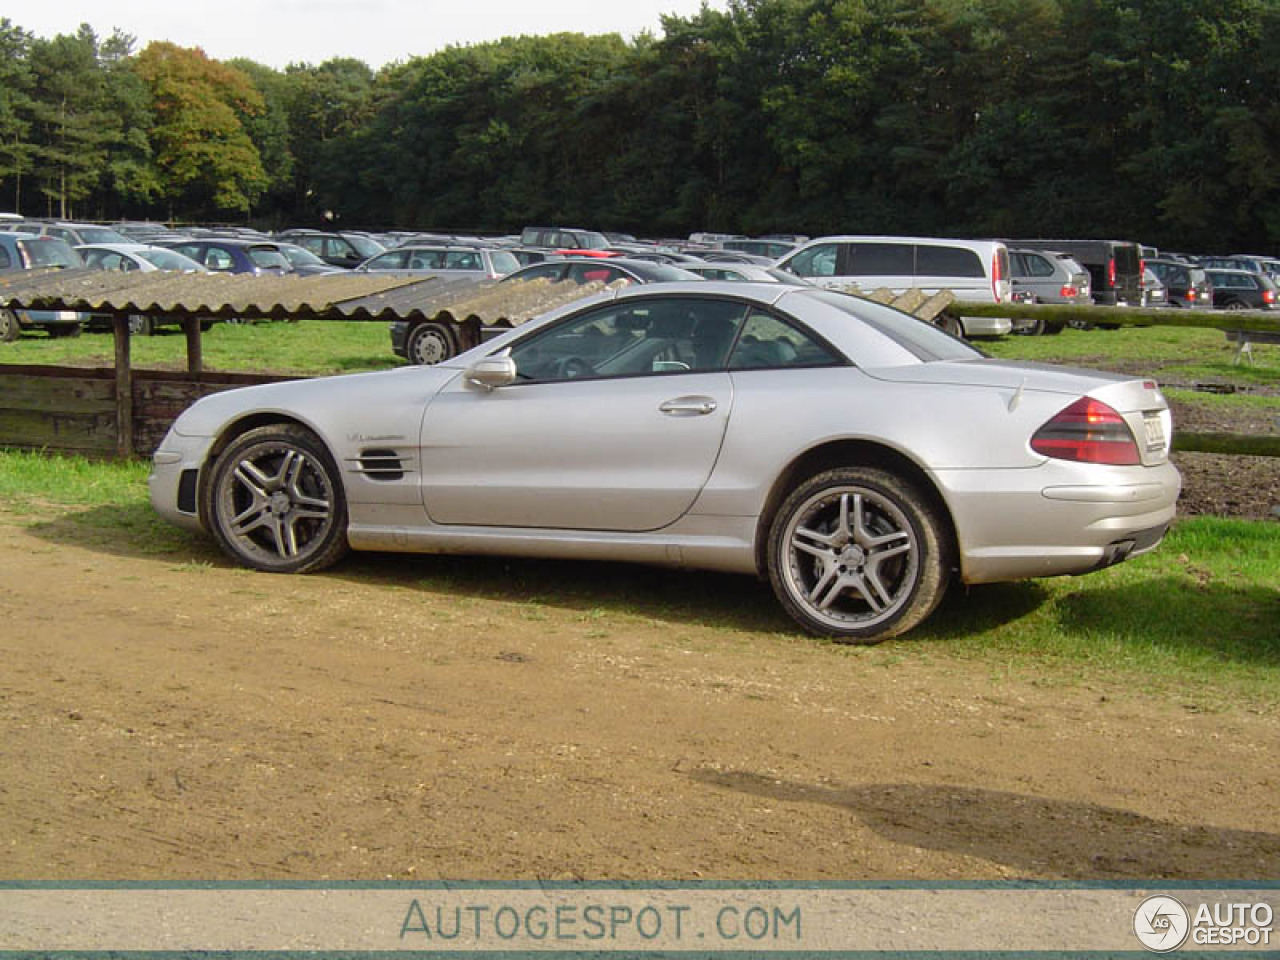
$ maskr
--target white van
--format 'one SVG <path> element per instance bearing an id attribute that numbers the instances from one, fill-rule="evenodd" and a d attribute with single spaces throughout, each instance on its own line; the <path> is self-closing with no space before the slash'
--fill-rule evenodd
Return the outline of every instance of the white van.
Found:
<path id="1" fill-rule="evenodd" d="M 854 285 L 866 293 L 884 287 L 899 293 L 916 287 L 929 295 L 944 290 L 953 292 L 957 300 L 990 303 L 1011 302 L 1012 292 L 1007 246 L 1001 242 L 935 238 L 880 236 L 831 236 L 814 239 L 777 262 L 777 266 L 823 287 L 843 289 Z M 1012 325 L 1008 318 L 960 317 L 961 333 L 968 336 L 999 336 L 1009 333 Z"/>

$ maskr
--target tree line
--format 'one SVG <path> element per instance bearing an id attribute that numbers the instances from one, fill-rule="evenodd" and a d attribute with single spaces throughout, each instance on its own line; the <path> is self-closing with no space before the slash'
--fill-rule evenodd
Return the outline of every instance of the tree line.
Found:
<path id="1" fill-rule="evenodd" d="M 535 222 L 678 236 L 690 231 L 932 234 L 974 236 L 1111 236 L 1188 249 L 1274 251 L 1280 242 L 1280 0 L 729 0 L 727 9 L 664 17 L 659 36 L 559 34 L 453 47 L 374 70 L 354 58 L 275 69 L 243 58 L 219 63 L 198 50 L 156 41 L 139 50 L 125 33 L 100 38 L 90 27 L 46 40 L 0 19 L 0 209 L 80 219 L 153 218 L 502 232 Z"/>

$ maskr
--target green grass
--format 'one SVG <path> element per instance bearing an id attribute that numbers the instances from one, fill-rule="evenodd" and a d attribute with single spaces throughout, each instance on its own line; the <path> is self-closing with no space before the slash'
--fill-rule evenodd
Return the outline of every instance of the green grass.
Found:
<path id="1" fill-rule="evenodd" d="M 303 321 L 296 323 L 216 324 L 203 335 L 202 347 L 205 369 L 221 371 L 270 372 L 316 375 L 391 368 L 405 363 L 391 351 L 387 322 L 343 322 Z M 110 332 L 87 332 L 76 338 L 52 338 L 40 333 L 28 333 L 14 343 L 0 345 L 0 363 L 93 366 L 114 366 L 114 339 Z M 176 327 L 164 327 L 151 337 L 131 337 L 131 362 L 136 369 L 186 369 L 186 336 Z"/>
<path id="2" fill-rule="evenodd" d="M 1195 328 L 1161 327 L 1125 327 L 1117 330 L 1096 329 L 1084 331 L 1069 328 L 1053 336 L 1013 336 L 979 342 L 983 350 L 997 358 L 1067 363 L 1102 369 L 1120 367 L 1125 372 L 1143 372 L 1167 384 L 1190 383 L 1203 381 L 1235 383 L 1241 385 L 1280 385 L 1280 345 L 1257 345 L 1253 347 L 1254 363 L 1233 364 L 1235 346 L 1227 341 L 1221 331 Z"/>
<path id="3" fill-rule="evenodd" d="M 830 646 L 832 657 L 850 658 L 854 669 L 954 658 L 983 663 L 995 678 L 1018 676 L 1042 684 L 1082 684 L 1177 698 L 1197 709 L 1249 708 L 1271 710 L 1280 704 L 1280 524 L 1200 517 L 1180 521 L 1163 545 L 1153 553 L 1087 576 L 953 589 L 934 616 L 908 636 L 874 648 Z M 494 600 L 512 604 L 520 619 L 558 621 L 567 615 L 599 638 L 625 631 L 627 623 L 668 623 L 676 630 L 699 624 L 736 643 L 784 645 L 800 635 L 762 583 L 727 575 L 616 565 L 470 557 L 421 558 L 408 566 L 400 556 L 356 555 L 330 574 L 363 585 L 425 590 L 454 597 L 451 614 L 465 620 L 482 617 Z M 208 539 L 169 526 L 155 515 L 147 501 L 145 465 L 0 450 L 0 508 L 52 543 L 73 543 L 123 556 L 163 554 L 177 570 L 198 577 L 228 565 Z"/>

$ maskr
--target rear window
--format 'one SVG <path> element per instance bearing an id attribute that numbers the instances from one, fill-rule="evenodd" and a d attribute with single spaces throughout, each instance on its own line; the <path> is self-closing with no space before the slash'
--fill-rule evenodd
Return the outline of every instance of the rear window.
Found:
<path id="1" fill-rule="evenodd" d="M 824 302 L 858 318 L 923 361 L 964 360 L 982 358 L 985 354 L 966 343 L 950 336 L 934 325 L 898 310 L 854 296 L 819 288 L 811 294 Z"/>
<path id="2" fill-rule="evenodd" d="M 1135 275 L 1140 273 L 1139 264 L 1140 257 L 1137 246 L 1133 244 L 1116 244 L 1113 248 L 1113 254 L 1117 274 L 1126 274 Z"/>
<path id="3" fill-rule="evenodd" d="M 920 245 L 916 249 L 916 274 L 920 276 L 932 276 L 982 278 L 986 276 L 986 272 L 977 253 L 972 250 L 960 247 Z"/>

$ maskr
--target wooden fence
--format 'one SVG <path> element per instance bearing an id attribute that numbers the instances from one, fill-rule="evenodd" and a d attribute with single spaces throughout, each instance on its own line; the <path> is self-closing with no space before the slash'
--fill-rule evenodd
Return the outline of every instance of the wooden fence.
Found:
<path id="1" fill-rule="evenodd" d="M 117 397 L 117 371 L 111 368 L 0 365 L 0 445 L 23 448 L 44 449 L 99 457 L 116 456 L 120 449 L 120 408 Z M 123 407 L 130 413 L 129 450 L 148 456 L 157 447 L 173 420 L 194 401 L 208 394 L 235 387 L 291 379 L 287 377 L 224 373 L 201 373 L 133 370 L 131 403 Z"/>

